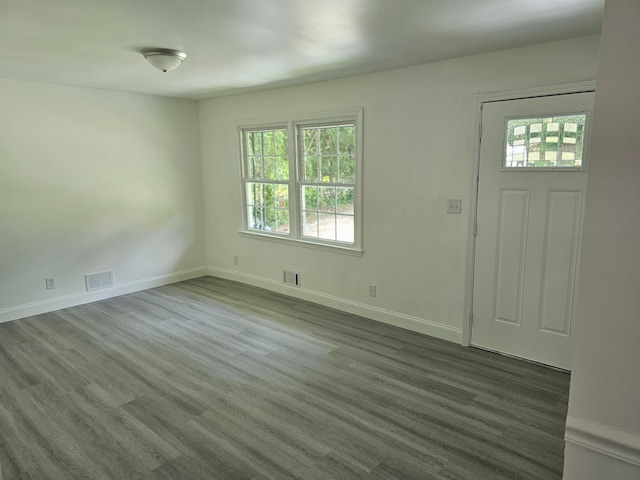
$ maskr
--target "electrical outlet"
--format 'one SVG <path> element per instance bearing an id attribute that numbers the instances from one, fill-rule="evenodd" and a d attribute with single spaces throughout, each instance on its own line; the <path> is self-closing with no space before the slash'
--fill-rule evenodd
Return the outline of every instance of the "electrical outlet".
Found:
<path id="1" fill-rule="evenodd" d="M 238 265 L 239 263 L 239 258 L 238 256 L 234 256 L 234 265 Z"/>
<path id="2" fill-rule="evenodd" d="M 460 199 L 448 199 L 447 202 L 447 213 L 454 214 L 461 214 L 462 210 L 462 200 Z"/>
<path id="3" fill-rule="evenodd" d="M 370 284 L 369 287 L 369 296 L 374 297 L 376 297 L 377 292 L 377 288 L 375 284 Z"/>
<path id="4" fill-rule="evenodd" d="M 45 279 L 46 285 L 46 289 L 50 290 L 51 289 L 55 289 L 55 282 L 54 278 L 47 278 Z"/>

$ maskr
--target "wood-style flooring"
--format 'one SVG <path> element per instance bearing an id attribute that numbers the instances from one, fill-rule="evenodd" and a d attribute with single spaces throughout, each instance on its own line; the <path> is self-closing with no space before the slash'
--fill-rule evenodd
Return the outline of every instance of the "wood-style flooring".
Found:
<path id="1" fill-rule="evenodd" d="M 209 277 L 205 277 L 6 323 L 0 325 L 0 466 L 2 479 L 150 479 L 270 480 L 532 479 L 549 480 L 562 478 L 564 426 L 569 386 L 569 374 L 436 339 L 252 287 Z"/>

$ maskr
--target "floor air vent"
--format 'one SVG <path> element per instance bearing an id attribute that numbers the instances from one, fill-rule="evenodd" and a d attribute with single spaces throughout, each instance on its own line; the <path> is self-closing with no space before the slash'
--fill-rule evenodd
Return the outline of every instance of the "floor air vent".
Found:
<path id="1" fill-rule="evenodd" d="M 300 286 L 300 275 L 298 272 L 288 271 L 284 270 L 284 280 L 285 284 L 293 285 L 296 286 Z"/>
<path id="2" fill-rule="evenodd" d="M 111 287 L 113 287 L 113 271 L 107 271 L 91 274 L 85 275 L 86 291 L 91 291 Z"/>

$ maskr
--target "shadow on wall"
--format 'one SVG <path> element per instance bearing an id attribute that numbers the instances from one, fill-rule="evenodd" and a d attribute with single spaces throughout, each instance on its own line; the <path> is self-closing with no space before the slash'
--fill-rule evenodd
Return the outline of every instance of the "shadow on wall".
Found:
<path id="1" fill-rule="evenodd" d="M 56 296 L 84 291 L 84 274 L 113 269 L 116 283 L 139 280 L 201 265 L 197 256 L 197 224 L 195 213 L 160 195 L 147 194 L 114 196 L 88 195 L 80 189 L 76 190 L 68 186 L 43 185 L 45 178 L 20 188 L 12 185 L 4 189 L 3 196 L 12 213 L 3 223 L 2 275 L 6 295 L 1 295 L 0 309 L 37 300 L 42 293 L 42 282 L 45 277 L 56 277 Z M 49 197 L 56 200 L 48 202 Z"/>

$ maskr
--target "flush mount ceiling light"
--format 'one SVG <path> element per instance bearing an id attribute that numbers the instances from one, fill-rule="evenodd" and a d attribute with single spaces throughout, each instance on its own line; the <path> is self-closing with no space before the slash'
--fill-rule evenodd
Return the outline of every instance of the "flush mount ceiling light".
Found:
<path id="1" fill-rule="evenodd" d="M 183 61 L 188 56 L 184 52 L 177 50 L 161 48 L 146 48 L 139 51 L 151 65 L 164 72 L 170 71 L 176 69 Z"/>

